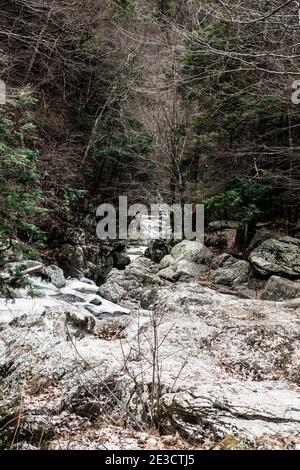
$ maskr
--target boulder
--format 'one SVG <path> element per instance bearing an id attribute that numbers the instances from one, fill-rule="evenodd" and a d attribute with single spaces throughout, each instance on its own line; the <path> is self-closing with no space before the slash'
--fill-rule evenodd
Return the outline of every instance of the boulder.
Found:
<path id="1" fill-rule="evenodd" d="M 284 301 L 284 306 L 290 309 L 294 309 L 296 310 L 300 308 L 300 297 L 289 300 L 285 302 Z"/>
<path id="2" fill-rule="evenodd" d="M 105 305 L 101 306 L 97 306 L 93 304 L 89 304 L 85 306 L 85 309 L 95 317 L 98 319 L 104 319 L 108 317 L 118 317 L 126 315 L 128 315 L 128 312 L 123 310 L 122 308 L 117 306 L 116 305 L 114 309 L 112 309 L 110 303 L 107 309 Z"/>
<path id="3" fill-rule="evenodd" d="M 114 263 L 113 267 L 119 269 L 119 270 L 123 270 L 129 265 L 131 261 L 129 256 L 125 253 L 124 252 L 114 251 L 112 254 Z"/>
<path id="4" fill-rule="evenodd" d="M 164 279 L 174 282 L 184 278 L 196 278 L 208 270 L 208 266 L 214 256 L 212 252 L 206 247 L 204 245 L 197 242 L 185 240 L 177 245 L 172 249 L 171 254 L 166 256 L 161 260 L 159 276 Z"/>
<path id="5" fill-rule="evenodd" d="M 105 282 L 109 273 L 114 265 L 113 257 L 111 251 L 106 250 L 99 245 L 86 245 L 82 246 L 69 244 L 63 246 L 56 254 L 55 258 L 57 263 L 63 270 L 66 276 L 78 278 L 86 277 L 91 279 L 99 285 Z"/>
<path id="6" fill-rule="evenodd" d="M 248 280 L 250 269 L 250 265 L 247 261 L 238 259 L 231 257 L 225 261 L 219 269 L 212 273 L 211 278 L 212 281 L 217 284 L 227 285 L 230 286 L 236 284 L 242 284 L 247 282 Z"/>
<path id="7" fill-rule="evenodd" d="M 163 269 L 159 272 L 159 275 L 161 278 L 171 282 L 175 282 L 178 279 L 175 274 L 175 268 L 172 266 L 170 266 Z"/>
<path id="8" fill-rule="evenodd" d="M 185 260 L 180 260 L 180 261 L 176 263 L 176 270 L 175 274 L 178 279 L 187 278 L 196 278 L 198 277 L 205 272 L 207 272 L 209 268 L 205 265 L 187 261 Z"/>
<path id="9" fill-rule="evenodd" d="M 51 265 L 47 267 L 46 266 L 45 271 L 46 275 L 48 276 L 51 282 L 54 286 L 58 288 L 62 288 L 66 286 L 66 281 L 63 270 L 57 266 L 55 265 Z"/>
<path id="10" fill-rule="evenodd" d="M 85 258 L 83 248 L 80 246 L 75 246 L 68 244 L 66 244 L 58 251 L 55 257 L 57 263 L 63 270 L 66 276 L 69 277 L 80 278 L 84 276 L 83 273 L 85 269 Z"/>
<path id="11" fill-rule="evenodd" d="M 84 272 L 83 271 L 84 276 L 91 279 L 99 285 L 105 282 L 110 271 L 113 269 L 114 263 L 112 254 L 110 250 L 105 248 L 100 245 L 84 245 L 83 248 L 84 258 L 86 265 Z"/>
<path id="12" fill-rule="evenodd" d="M 124 299 L 126 295 L 126 291 L 121 281 L 123 280 L 123 273 L 117 269 L 113 269 L 108 276 L 107 280 L 104 284 L 100 286 L 99 290 L 99 294 L 105 299 L 114 303 L 120 303 Z"/>
<path id="13" fill-rule="evenodd" d="M 265 287 L 265 289 L 261 297 L 264 300 L 276 301 L 280 301 L 287 300 L 300 297 L 300 283 L 292 281 L 288 279 L 277 276 L 272 276 L 268 281 Z"/>
<path id="14" fill-rule="evenodd" d="M 232 289 L 232 292 L 235 292 L 237 296 L 238 297 L 242 299 L 257 299 L 258 295 L 256 290 L 252 288 L 249 288 L 247 284 L 245 285 L 246 284 L 242 285 L 234 285 Z"/>
<path id="15" fill-rule="evenodd" d="M 207 266 L 191 262 L 184 260 L 182 260 L 162 270 L 159 272 L 159 276 L 164 279 L 174 282 L 184 279 L 191 279 L 196 278 L 208 270 Z"/>
<path id="16" fill-rule="evenodd" d="M 268 229 L 264 227 L 259 230 L 257 230 L 253 238 L 251 239 L 248 250 L 250 252 L 252 251 L 265 241 L 271 239 L 277 239 L 282 237 L 282 233 L 281 235 L 280 232 L 276 232 L 273 230 Z"/>
<path id="17" fill-rule="evenodd" d="M 154 262 L 156 263 L 160 263 L 163 258 L 169 253 L 169 246 L 170 242 L 165 240 L 159 240 L 159 239 L 150 242 L 148 247 L 145 253 L 145 256 L 150 259 Z"/>
<path id="18" fill-rule="evenodd" d="M 159 276 L 159 266 L 147 258 L 143 257 L 138 257 L 132 261 L 130 265 L 126 267 L 125 271 L 120 271 L 114 268 L 109 274 L 106 282 L 100 286 L 99 291 L 100 296 L 109 301 L 127 307 L 125 308 L 133 309 L 138 308 L 140 304 L 140 300 L 145 290 L 151 288 L 155 285 L 161 285 L 164 283 L 163 278 Z"/>
<path id="19" fill-rule="evenodd" d="M 125 279 L 138 281 L 141 285 L 145 285 L 160 284 L 160 279 L 158 276 L 158 270 L 159 270 L 158 266 L 149 259 L 145 258 L 137 258 L 135 262 L 126 267 L 124 277 L 125 275 Z"/>
<path id="20" fill-rule="evenodd" d="M 293 278 L 300 278 L 300 240 L 292 237 L 282 237 L 278 239 L 269 239 L 265 241 L 252 251 L 249 257 L 250 262 L 257 273 L 263 276 L 269 276 L 274 275 Z"/>
<path id="21" fill-rule="evenodd" d="M 84 296 L 80 295 L 70 294 L 66 293 L 68 294 L 59 294 L 55 297 L 60 301 L 65 302 L 69 304 L 82 303 L 84 302 Z"/>
<path id="22" fill-rule="evenodd" d="M 92 304 L 97 306 L 102 305 L 102 300 L 100 296 L 96 296 L 89 302 Z"/>
<path id="23" fill-rule="evenodd" d="M 183 260 L 200 264 L 209 264 L 214 255 L 210 249 L 206 247 L 202 244 L 198 242 L 187 240 L 185 240 L 178 244 L 172 249 L 171 254 L 176 262 Z"/>
<path id="24" fill-rule="evenodd" d="M 160 269 L 164 269 L 169 267 L 170 266 L 174 265 L 175 261 L 175 257 L 174 259 L 172 255 L 166 255 L 160 262 Z"/>
<path id="25" fill-rule="evenodd" d="M 214 257 L 211 261 L 210 266 L 211 269 L 217 269 L 221 267 L 231 256 L 229 253 L 223 253 L 219 255 Z"/>
<path id="26" fill-rule="evenodd" d="M 72 332 L 74 336 L 81 337 L 85 334 L 93 334 L 96 322 L 94 316 L 88 313 L 84 309 L 78 308 L 69 308 L 61 309 L 62 315 L 65 316 L 65 322 L 72 328 Z M 55 311 L 53 308 L 53 312 Z"/>

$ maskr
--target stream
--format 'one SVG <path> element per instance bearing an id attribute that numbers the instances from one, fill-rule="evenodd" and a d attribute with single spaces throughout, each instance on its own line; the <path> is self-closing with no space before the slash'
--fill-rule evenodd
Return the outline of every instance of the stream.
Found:
<path id="1" fill-rule="evenodd" d="M 0 324 L 12 322 L 12 320 L 25 314 L 42 314 L 45 308 L 65 305 L 70 304 L 84 308 L 98 318 L 103 318 L 109 316 L 125 315 L 130 313 L 129 309 L 124 308 L 105 299 L 98 294 L 99 288 L 93 281 L 86 279 L 81 280 L 73 279 L 67 279 L 65 288 L 57 288 L 50 282 L 44 280 L 39 277 L 30 277 L 36 294 L 33 298 L 26 289 L 18 289 L 17 298 L 11 301 L 0 297 Z M 132 262 L 143 255 L 147 247 L 142 245 L 138 246 L 131 245 L 126 251 Z"/>

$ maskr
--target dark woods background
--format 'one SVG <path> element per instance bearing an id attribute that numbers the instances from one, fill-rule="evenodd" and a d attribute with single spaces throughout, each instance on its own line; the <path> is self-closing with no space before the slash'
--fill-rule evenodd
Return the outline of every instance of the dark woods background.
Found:
<path id="1" fill-rule="evenodd" d="M 80 225 L 94 237 L 94 228 L 85 222 L 92 219 L 97 205 L 104 201 L 114 202 L 119 194 L 127 194 L 131 202 L 205 202 L 207 209 L 207 221 L 218 218 L 236 220 L 240 228 L 237 244 L 243 249 L 259 224 L 275 225 L 287 235 L 298 231 L 299 182 L 299 107 L 291 102 L 292 84 L 299 76 L 298 34 L 299 30 L 299 7 L 297 1 L 248 2 L 129 0 L 2 0 L 0 16 L 0 76 L 8 86 L 8 103 L 0 109 L 0 219 L 2 236 L 37 244 L 39 249 L 64 233 L 66 226 Z"/>

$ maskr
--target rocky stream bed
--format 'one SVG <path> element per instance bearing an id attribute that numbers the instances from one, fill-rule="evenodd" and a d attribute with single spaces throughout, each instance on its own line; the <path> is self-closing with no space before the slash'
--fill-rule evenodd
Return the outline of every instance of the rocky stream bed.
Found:
<path id="1" fill-rule="evenodd" d="M 211 256 L 210 251 L 190 242 L 183 242 L 158 264 L 143 256 L 144 248 L 131 247 L 128 252 L 132 262 L 124 270 L 112 269 L 105 284 L 98 287 L 93 281 L 73 279 L 64 280 L 63 273 L 53 268 L 52 283 L 35 275 L 32 279 L 40 296 L 32 298 L 23 289 L 14 302 L 0 301 L 0 445 L 5 448 L 90 449 L 247 448 L 300 448 L 300 303 L 297 298 L 274 301 L 255 298 L 254 289 L 240 285 L 249 266 L 246 261 Z M 229 294 L 213 288 L 203 281 L 209 267 L 214 266 L 212 278 L 223 276 L 231 279 Z"/>

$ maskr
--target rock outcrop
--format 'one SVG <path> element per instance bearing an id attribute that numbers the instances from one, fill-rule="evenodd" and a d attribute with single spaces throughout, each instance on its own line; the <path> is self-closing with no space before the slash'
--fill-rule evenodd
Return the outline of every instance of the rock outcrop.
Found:
<path id="1" fill-rule="evenodd" d="M 51 282 L 55 287 L 60 288 L 65 287 L 66 285 L 66 279 L 65 279 L 63 270 L 55 265 L 51 265 L 45 268 L 45 273 L 49 278 Z"/>
<path id="2" fill-rule="evenodd" d="M 106 281 L 107 276 L 113 267 L 114 265 L 114 260 L 111 252 L 104 249 L 99 245 L 75 245 L 67 244 L 58 250 L 55 258 L 58 264 L 63 270 L 66 276 L 79 278 L 84 277 L 91 279 L 99 285 Z"/>
<path id="3" fill-rule="evenodd" d="M 255 270 L 262 276 L 270 276 L 274 275 L 292 278 L 300 278 L 300 240 L 292 237 L 282 237 L 278 239 L 269 239 L 263 242 L 255 249 L 250 254 L 249 259 Z"/>
<path id="4" fill-rule="evenodd" d="M 230 285 L 228 286 L 243 284 L 247 282 L 249 278 L 250 268 L 250 264 L 246 261 L 237 259 L 233 257 L 229 257 L 229 258 L 225 260 L 219 268 L 212 273 L 211 278 L 212 281 L 217 284 Z"/>
<path id="5" fill-rule="evenodd" d="M 199 242 L 185 240 L 175 246 L 171 251 L 171 255 L 174 259 L 174 262 L 178 262 L 183 260 L 200 264 L 208 264 L 213 257 L 212 251 Z"/>
<path id="6" fill-rule="evenodd" d="M 97 423 L 125 421 L 137 429 L 146 431 L 147 425 L 158 421 L 165 433 L 173 434 L 178 433 L 201 446 L 213 446 L 229 435 L 243 441 L 248 448 L 256 448 L 261 440 L 280 436 L 281 443 L 289 440 L 291 447 L 299 443 L 300 409 L 299 328 L 300 308 L 286 304 L 257 300 L 243 300 L 216 292 L 193 281 L 171 283 L 158 276 L 160 266 L 141 256 L 123 271 L 113 270 L 100 290 L 103 302 L 107 302 L 104 298 L 120 302 L 126 312 L 97 318 L 82 305 L 58 305 L 20 315 L 0 329 L 0 407 L 10 419 L 1 423 L 8 436 L 22 401 L 23 420 L 18 428 L 18 441 L 30 445 L 52 448 L 59 437 L 67 432 L 72 443 L 72 435 L 61 423 L 81 423 L 85 435 Z M 99 294 L 96 285 L 73 281 L 72 291 L 79 297 L 91 292 L 88 304 L 101 308 L 90 302 Z"/>
<path id="7" fill-rule="evenodd" d="M 185 280 L 199 277 L 203 273 L 208 271 L 208 267 L 204 265 L 190 262 L 183 259 L 175 262 L 168 267 L 164 269 L 160 270 L 159 275 L 161 278 L 166 279 L 173 282 L 185 279 Z"/>
<path id="8" fill-rule="evenodd" d="M 213 258 L 213 254 L 210 249 L 209 249 L 202 244 L 197 242 L 185 240 L 173 247 L 170 254 L 165 256 L 160 262 L 160 269 L 159 276 L 164 279 L 173 282 L 180 280 L 197 278 L 203 273 L 208 271 L 208 266 Z"/>
<path id="9" fill-rule="evenodd" d="M 268 281 L 262 294 L 261 299 L 266 300 L 281 301 L 300 297 L 300 283 L 298 282 L 292 281 L 288 279 L 277 276 L 272 276 Z"/>

